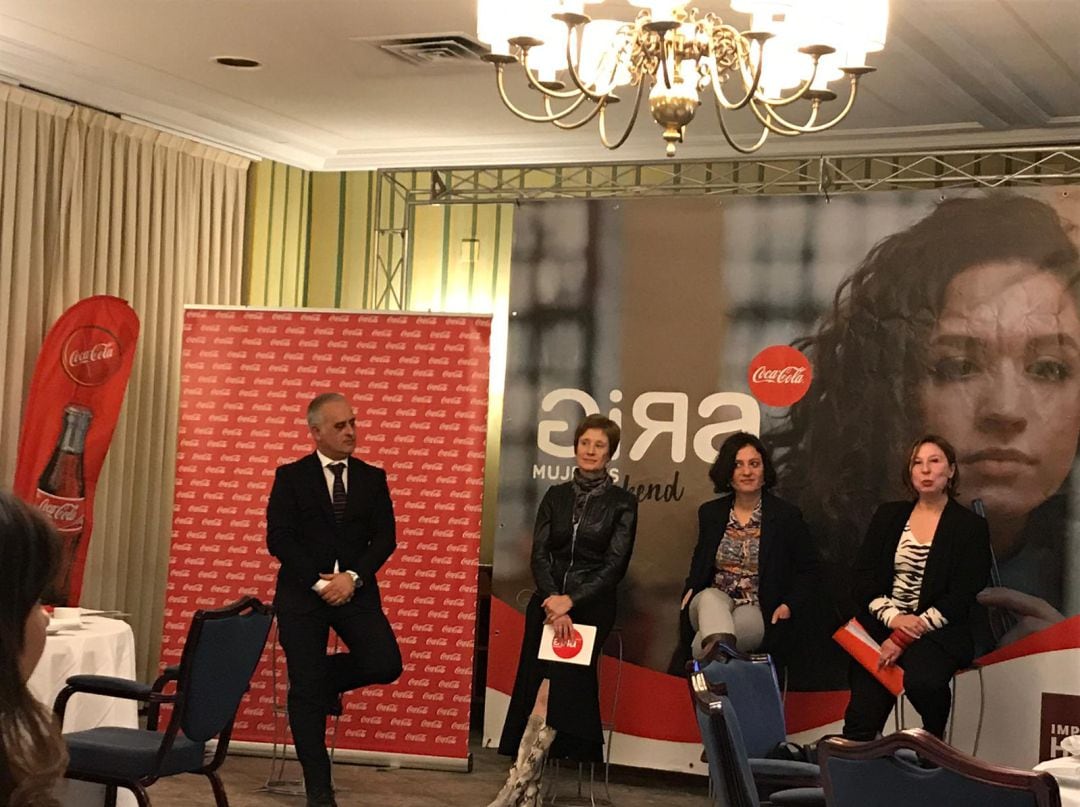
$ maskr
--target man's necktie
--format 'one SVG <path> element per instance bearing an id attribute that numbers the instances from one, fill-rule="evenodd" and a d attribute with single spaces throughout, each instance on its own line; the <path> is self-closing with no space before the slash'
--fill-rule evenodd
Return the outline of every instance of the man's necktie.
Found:
<path id="1" fill-rule="evenodd" d="M 334 463 L 327 465 L 334 475 L 332 499 L 332 504 L 336 522 L 340 524 L 342 521 L 346 510 L 347 496 L 345 486 L 343 480 L 343 474 L 346 467 L 344 463 Z"/>

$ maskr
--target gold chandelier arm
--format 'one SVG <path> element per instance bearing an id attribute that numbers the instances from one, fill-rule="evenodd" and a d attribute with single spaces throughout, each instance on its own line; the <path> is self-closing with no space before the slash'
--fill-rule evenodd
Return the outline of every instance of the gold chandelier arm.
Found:
<path id="1" fill-rule="evenodd" d="M 731 102 L 724 90 L 724 84 L 720 82 L 720 71 L 716 69 L 716 59 L 712 58 L 708 60 L 708 75 L 713 85 L 713 95 L 716 99 L 716 103 L 722 108 L 732 112 L 746 106 L 757 93 L 758 86 L 761 80 L 761 60 L 758 59 L 757 67 L 754 71 L 754 75 L 746 92 L 741 99 Z M 743 72 L 743 85 L 745 89 L 747 76 Z"/>
<path id="2" fill-rule="evenodd" d="M 612 150 L 619 148 L 628 138 L 633 129 L 637 119 L 643 95 L 645 81 L 641 80 L 638 84 L 634 105 L 628 124 L 621 136 L 616 142 L 612 143 L 608 141 L 606 129 L 606 116 L 607 102 L 599 106 L 600 114 L 598 126 L 600 139 L 605 148 Z"/>
<path id="3" fill-rule="evenodd" d="M 714 96 L 717 104 L 725 110 L 736 111 L 746 106 L 758 91 L 762 71 L 763 59 L 759 58 L 754 73 L 744 96 L 740 101 L 734 102 L 729 101 L 723 91 L 719 71 L 716 65 L 716 58 L 712 45 L 713 41 L 710 37 L 709 48 L 709 58 L 707 62 Z M 741 69 L 744 87 L 747 87 L 748 76 L 744 68 Z M 723 26 L 737 37 L 743 36 L 729 26 Z M 764 39 L 760 39 L 760 44 L 764 45 Z"/>
<path id="4" fill-rule="evenodd" d="M 764 110 L 764 115 L 772 123 L 771 130 L 784 136 L 795 136 L 810 130 L 814 125 L 820 111 L 820 99 L 813 99 L 811 103 L 811 109 L 806 121 L 802 124 L 792 123 L 774 110 L 766 106 Z"/>
<path id="5" fill-rule="evenodd" d="M 766 141 L 770 130 L 767 126 L 762 126 L 761 134 L 753 145 L 749 146 L 744 146 L 737 142 L 727 126 L 723 113 L 723 107 L 717 102 L 715 105 L 717 116 L 723 136 L 730 147 L 743 154 L 752 154 L 761 148 Z"/>
<path id="6" fill-rule="evenodd" d="M 772 121 L 772 116 L 768 103 L 753 97 L 746 106 L 750 109 L 757 121 L 764 131 L 756 146 L 752 147 L 750 151 L 758 149 L 765 142 L 764 132 L 772 132 L 783 135 L 793 134 L 793 132 Z M 718 102 L 716 108 L 718 118 L 728 143 L 743 153 L 752 153 L 738 147 L 736 143 L 728 134 L 722 113 L 723 108 Z M 766 108 L 764 115 L 760 107 Z"/>
<path id="7" fill-rule="evenodd" d="M 810 89 L 816 77 L 817 67 L 817 62 L 815 61 L 814 68 L 809 78 L 804 80 L 789 96 L 784 96 L 780 98 L 771 98 L 765 95 L 763 90 L 759 88 L 753 100 L 765 104 L 771 108 L 786 106 L 802 100 Z"/>
<path id="8" fill-rule="evenodd" d="M 809 79 L 803 81 L 796 90 L 794 90 L 792 95 L 779 98 L 770 98 L 759 92 L 754 100 L 766 104 L 769 108 L 787 106 L 803 99 L 810 88 L 816 75 L 816 67 Z"/>
<path id="9" fill-rule="evenodd" d="M 602 100 L 593 105 L 591 109 L 587 114 L 577 121 L 569 123 L 562 122 L 563 115 L 557 118 L 553 118 L 551 121 L 556 127 L 566 130 L 570 130 L 579 128 L 587 124 L 598 116 L 608 101 Z M 545 99 L 545 107 L 550 114 L 556 114 L 551 111 L 551 99 Z M 579 100 L 572 105 L 570 109 L 576 109 L 580 102 L 585 100 L 586 96 L 582 95 Z"/>
<path id="10" fill-rule="evenodd" d="M 567 22 L 568 31 L 567 34 L 566 57 L 567 69 L 572 83 L 577 90 L 591 101 L 599 103 L 607 96 L 593 92 L 586 88 L 581 80 L 577 67 L 574 63 L 571 43 L 573 30 L 575 26 L 572 22 Z M 584 38 L 584 28 L 583 26 L 579 37 Z M 611 69 L 613 74 L 618 70 L 617 65 Z"/>
<path id="11" fill-rule="evenodd" d="M 506 107 L 518 117 L 528 122 L 545 123 L 554 123 L 567 117 L 575 111 L 585 99 L 583 95 L 575 94 L 576 98 L 566 109 L 543 116 L 530 114 L 516 107 L 510 99 L 505 89 L 503 65 L 496 63 L 496 81 L 500 97 Z M 545 98 L 546 103 L 551 100 Z"/>
<path id="12" fill-rule="evenodd" d="M 777 98 L 770 98 L 759 93 L 754 100 L 767 105 L 770 109 L 789 105 L 803 99 L 811 88 L 816 78 L 820 65 L 820 57 L 834 51 L 832 47 L 824 46 L 811 46 L 800 51 L 812 57 L 812 70 L 810 76 L 802 82 L 790 95 Z M 760 70 L 765 58 L 759 58 L 758 70 Z M 744 66 L 744 82 L 746 81 L 745 68 Z"/>
<path id="13" fill-rule="evenodd" d="M 568 100 L 576 98 L 582 93 L 576 90 L 560 91 L 547 87 L 534 76 L 533 71 L 528 67 L 529 46 L 521 47 L 522 55 L 519 62 L 523 69 L 528 82 L 531 88 L 540 92 L 546 97 L 555 99 Z"/>
<path id="14" fill-rule="evenodd" d="M 783 136 L 793 136 L 801 133 L 798 126 L 785 120 L 769 107 L 767 103 L 754 100 L 749 106 L 759 124 L 774 133 Z M 806 125 L 811 124 L 816 118 L 820 101 L 814 100 L 812 109 Z"/>
<path id="15" fill-rule="evenodd" d="M 779 134 L 790 136 L 824 131 L 840 123 L 848 114 L 853 107 L 857 93 L 859 73 L 850 73 L 850 90 L 848 99 L 842 110 L 830 120 L 824 123 L 815 123 L 821 102 L 821 98 L 814 98 L 812 112 L 806 123 L 801 125 L 792 123 L 772 109 L 768 109 L 768 117 L 782 126 L 786 131 L 770 127 Z M 756 108 L 754 114 L 759 114 Z"/>

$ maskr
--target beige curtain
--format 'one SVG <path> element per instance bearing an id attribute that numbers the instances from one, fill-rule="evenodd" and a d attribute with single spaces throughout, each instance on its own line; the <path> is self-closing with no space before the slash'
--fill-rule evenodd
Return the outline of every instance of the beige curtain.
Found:
<path id="1" fill-rule="evenodd" d="M 129 612 L 135 634 L 140 678 L 154 677 L 159 652 L 171 527 L 177 424 L 181 327 L 184 304 L 241 304 L 247 159 L 14 87 L 0 88 L 0 486 L 9 487 L 13 480 L 22 407 L 37 353 L 49 326 L 70 304 L 93 294 L 113 294 L 128 300 L 141 319 L 141 335 L 126 399 L 100 480 L 95 503 L 95 521 L 81 604 Z"/>

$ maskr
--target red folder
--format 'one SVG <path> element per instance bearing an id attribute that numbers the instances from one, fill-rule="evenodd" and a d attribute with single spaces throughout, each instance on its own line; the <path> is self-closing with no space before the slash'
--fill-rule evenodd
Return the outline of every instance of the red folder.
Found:
<path id="1" fill-rule="evenodd" d="M 859 622 L 853 618 L 833 634 L 833 639 L 849 654 L 875 677 L 893 696 L 898 696 L 904 690 L 902 669 L 896 666 L 878 668 L 878 661 L 881 649 L 879 644 L 870 636 Z"/>

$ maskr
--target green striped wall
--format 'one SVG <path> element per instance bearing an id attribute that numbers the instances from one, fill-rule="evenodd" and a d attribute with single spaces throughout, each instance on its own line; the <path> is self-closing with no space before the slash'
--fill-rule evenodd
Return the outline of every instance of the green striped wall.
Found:
<path id="1" fill-rule="evenodd" d="M 308 228 L 312 182 L 311 172 L 267 161 L 253 163 L 249 171 L 248 203 L 246 229 L 244 301 L 247 305 L 294 307 L 304 306 L 308 281 Z"/>
<path id="2" fill-rule="evenodd" d="M 369 172 L 323 173 L 314 174 L 311 210 L 308 292 L 306 305 L 321 308 L 367 309 L 372 307 L 370 295 L 370 271 L 374 226 L 372 218 L 375 208 L 375 175 Z"/>
<path id="3" fill-rule="evenodd" d="M 415 206 L 413 210 L 407 303 L 409 309 L 438 312 L 492 313 L 496 310 L 500 295 L 507 293 L 509 270 L 513 206 L 508 204 L 473 204 Z"/>
<path id="4" fill-rule="evenodd" d="M 407 310 L 464 313 L 493 313 L 508 284 L 513 208 L 511 204 L 407 205 L 399 194 L 387 197 L 379 217 L 375 172 L 308 172 L 267 161 L 254 164 L 250 173 L 247 242 L 246 304 L 261 306 Z M 401 265 L 407 238 L 409 246 L 407 265 Z"/>

